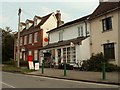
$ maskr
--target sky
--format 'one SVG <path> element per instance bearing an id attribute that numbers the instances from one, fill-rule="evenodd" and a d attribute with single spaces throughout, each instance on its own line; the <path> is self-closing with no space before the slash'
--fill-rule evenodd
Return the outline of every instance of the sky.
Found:
<path id="1" fill-rule="evenodd" d="M 97 7 L 99 4 L 99 0 L 63 0 L 65 1 L 61 0 L 43 0 L 45 1 L 41 0 L 11 0 L 7 1 L 9 0 L 1 0 L 0 3 L 0 27 L 4 29 L 6 26 L 10 27 L 13 31 L 17 31 L 18 25 L 18 9 L 20 8 L 22 9 L 21 18 L 21 22 L 25 22 L 27 18 L 28 19 L 34 20 L 33 19 L 35 15 L 41 16 L 41 17 L 46 15 L 52 12 L 56 12 L 56 10 L 60 10 L 62 17 L 62 19 L 65 23 L 82 17 L 86 15 L 88 15 L 92 13 Z"/>

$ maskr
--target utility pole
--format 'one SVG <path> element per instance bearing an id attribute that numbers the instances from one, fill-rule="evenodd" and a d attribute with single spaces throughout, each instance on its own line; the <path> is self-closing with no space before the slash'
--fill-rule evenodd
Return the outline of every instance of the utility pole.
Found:
<path id="1" fill-rule="evenodd" d="M 18 13 L 18 53 L 17 57 L 18 55 L 17 66 L 19 69 L 20 65 L 19 66 L 20 59 L 20 18 L 21 12 L 21 8 L 19 8 Z"/>

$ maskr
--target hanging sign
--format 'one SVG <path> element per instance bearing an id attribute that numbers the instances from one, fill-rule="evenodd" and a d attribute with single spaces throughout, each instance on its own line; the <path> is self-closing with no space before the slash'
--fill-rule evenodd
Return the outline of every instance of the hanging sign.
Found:
<path id="1" fill-rule="evenodd" d="M 48 42 L 48 38 L 44 38 L 44 41 L 47 42 Z"/>

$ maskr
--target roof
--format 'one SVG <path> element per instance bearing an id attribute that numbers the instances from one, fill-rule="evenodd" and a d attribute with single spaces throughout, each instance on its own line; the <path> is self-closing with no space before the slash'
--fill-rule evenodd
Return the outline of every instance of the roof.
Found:
<path id="1" fill-rule="evenodd" d="M 103 2 L 100 4 L 99 5 L 93 13 L 91 14 L 90 19 L 90 20 L 105 14 L 115 10 L 120 9 L 120 1 L 118 2 Z"/>
<path id="2" fill-rule="evenodd" d="M 51 13 L 45 16 L 41 17 L 41 22 L 37 25 L 39 26 L 44 24 L 45 22 L 53 13 Z"/>
<path id="3" fill-rule="evenodd" d="M 27 19 L 26 21 L 30 21 L 28 22 L 33 23 L 35 22 L 32 20 Z"/>
<path id="4" fill-rule="evenodd" d="M 71 40 L 60 41 L 55 43 L 49 44 L 48 45 L 41 48 L 40 47 L 41 50 L 51 48 L 55 47 L 53 48 L 58 47 L 68 45 L 70 45 L 71 41 L 73 44 L 81 44 L 81 41 L 85 39 L 86 38 L 88 37 L 77 37 L 79 38 L 69 39 Z"/>
<path id="5" fill-rule="evenodd" d="M 25 26 L 26 24 L 23 22 L 20 23 Z"/>
<path id="6" fill-rule="evenodd" d="M 73 24 L 83 21 L 87 20 L 90 16 L 91 15 L 86 15 L 88 16 L 85 16 L 81 18 L 68 22 L 58 27 L 51 30 L 46 33 L 48 33 L 56 31 L 59 31 L 59 29 Z"/>
<path id="7" fill-rule="evenodd" d="M 36 15 L 34 16 L 37 17 L 39 19 L 41 19 L 41 17 Z"/>
<path id="8" fill-rule="evenodd" d="M 35 29 L 33 28 L 37 28 L 45 23 L 46 21 L 53 13 L 51 13 L 47 15 L 42 17 L 36 16 L 37 17 L 41 18 L 41 22 L 37 25 L 35 27 L 32 23 L 32 26 L 28 29 L 30 30 Z M 29 32 L 28 30 L 27 31 L 25 27 L 21 32 L 22 34 L 24 31 Z M 34 23 L 34 21 L 32 20 L 27 19 L 29 22 Z M 22 21 L 22 23 L 23 23 L 23 22 Z"/>

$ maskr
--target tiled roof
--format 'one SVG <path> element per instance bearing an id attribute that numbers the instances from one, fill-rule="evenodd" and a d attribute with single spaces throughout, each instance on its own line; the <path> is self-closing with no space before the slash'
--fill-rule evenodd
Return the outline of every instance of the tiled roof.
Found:
<path id="1" fill-rule="evenodd" d="M 44 24 L 45 22 L 53 13 L 51 13 L 45 16 L 41 17 L 41 22 L 37 25 L 39 26 Z"/>
<path id="2" fill-rule="evenodd" d="M 27 19 L 27 21 L 31 22 L 29 23 L 34 23 L 34 21 L 32 20 Z"/>
<path id="3" fill-rule="evenodd" d="M 114 10 L 120 9 L 120 2 L 102 2 L 96 9 L 92 14 L 90 17 L 90 20 L 105 14 L 110 12 Z"/>
<path id="4" fill-rule="evenodd" d="M 33 28 L 37 28 L 45 23 L 48 18 L 53 14 L 51 13 L 47 15 L 42 17 L 36 16 L 40 18 L 41 18 L 41 22 L 36 26 L 35 27 L 32 23 L 32 25 L 29 29 L 29 30 L 26 30 L 26 28 L 23 28 L 25 29 L 21 31 L 21 33 L 28 32 L 32 32 L 30 30 L 35 29 Z M 34 21 L 32 20 L 27 19 L 29 22 L 34 23 Z M 34 31 L 35 31 L 36 30 L 34 30 Z"/>
<path id="5" fill-rule="evenodd" d="M 85 39 L 86 38 L 88 37 L 77 37 L 79 38 L 69 39 L 71 40 L 60 41 L 55 43 L 49 44 L 48 45 L 41 48 L 40 47 L 41 50 L 51 48 L 55 47 L 53 48 L 63 46 L 70 45 L 71 41 L 73 44 L 81 44 L 81 41 Z"/>
<path id="6" fill-rule="evenodd" d="M 48 33 L 52 32 L 57 31 L 61 28 L 74 24 L 79 22 L 84 21 L 88 19 L 90 15 L 86 15 L 88 16 L 85 16 L 81 18 L 68 22 L 58 27 L 51 30 L 46 33 Z"/>
<path id="7" fill-rule="evenodd" d="M 41 17 L 36 15 L 34 16 L 37 17 L 39 19 L 41 19 Z"/>
<path id="8" fill-rule="evenodd" d="M 23 22 L 20 23 L 25 26 L 26 24 Z"/>

